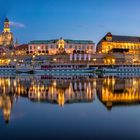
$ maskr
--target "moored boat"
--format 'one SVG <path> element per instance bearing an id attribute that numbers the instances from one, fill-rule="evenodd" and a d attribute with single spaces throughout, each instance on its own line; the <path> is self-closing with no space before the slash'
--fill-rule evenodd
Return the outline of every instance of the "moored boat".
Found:
<path id="1" fill-rule="evenodd" d="M 94 72 L 94 69 L 92 68 L 90 68 L 86 65 L 79 65 L 65 64 L 42 64 L 44 65 L 36 66 L 34 70 L 35 70 L 35 72 L 50 73 L 89 73 Z"/>
<path id="2" fill-rule="evenodd" d="M 19 73 L 33 73 L 34 71 L 34 67 L 32 65 L 26 64 L 17 64 L 16 67 L 16 72 Z"/>
<path id="3" fill-rule="evenodd" d="M 129 66 L 125 65 L 124 66 L 120 66 L 109 68 L 111 67 L 105 67 L 101 69 L 102 72 L 107 73 L 140 73 L 140 66 L 138 65 L 127 65 Z"/>

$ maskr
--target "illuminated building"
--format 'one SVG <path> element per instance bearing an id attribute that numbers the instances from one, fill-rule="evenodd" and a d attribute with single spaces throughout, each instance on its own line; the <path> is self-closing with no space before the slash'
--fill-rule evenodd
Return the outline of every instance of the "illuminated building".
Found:
<path id="1" fill-rule="evenodd" d="M 97 53 L 123 53 L 132 54 L 136 54 L 140 53 L 140 37 L 126 36 L 112 35 L 110 32 L 106 34 L 105 37 L 102 38 L 97 45 L 97 48 L 96 49 Z"/>
<path id="2" fill-rule="evenodd" d="M 27 54 L 28 48 L 28 44 L 24 44 L 16 46 L 16 48 L 14 50 L 16 55 L 27 55 L 28 53 Z"/>
<path id="3" fill-rule="evenodd" d="M 11 47 L 13 44 L 13 40 L 14 42 L 13 37 L 13 35 L 10 31 L 10 23 L 8 19 L 9 18 L 6 18 L 4 23 L 4 27 L 3 31 L 0 35 L 0 46 L 4 46 Z"/>
<path id="4" fill-rule="evenodd" d="M 33 54 L 47 54 L 52 55 L 61 53 L 65 53 L 72 54 L 73 52 L 77 52 L 78 53 L 83 52 L 83 53 L 85 52 L 93 54 L 95 51 L 95 43 L 94 45 L 93 41 L 83 40 L 73 40 L 65 39 L 59 38 L 61 39 L 51 40 L 39 40 L 31 41 L 28 46 L 28 53 Z"/>

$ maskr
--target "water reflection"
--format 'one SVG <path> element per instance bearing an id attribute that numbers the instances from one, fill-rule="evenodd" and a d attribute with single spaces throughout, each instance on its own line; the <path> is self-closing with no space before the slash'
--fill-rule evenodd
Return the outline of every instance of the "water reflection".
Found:
<path id="1" fill-rule="evenodd" d="M 83 80 L 77 79 L 74 80 L 70 79 L 60 79 L 48 80 L 38 79 L 34 79 L 31 83 L 30 87 L 29 88 L 28 98 L 32 100 L 41 101 L 46 101 L 52 103 L 56 103 L 61 106 L 62 106 L 67 103 L 85 102 L 92 102 L 94 98 L 94 91 L 93 93 L 94 88 L 92 82 L 92 80 L 88 79 Z"/>
<path id="2" fill-rule="evenodd" d="M 140 79 L 138 78 L 131 78 L 123 79 L 111 77 L 107 77 L 109 78 L 105 78 L 97 81 L 100 83 L 98 83 L 99 85 L 97 89 L 97 94 L 101 102 L 109 109 L 116 105 L 126 105 L 135 104 L 139 103 L 140 99 L 140 89 L 139 85 L 140 83 Z"/>
<path id="3" fill-rule="evenodd" d="M 98 77 L 93 77 L 85 76 L 87 77 L 80 76 L 76 77 L 72 76 L 60 77 L 40 76 L 32 75 L 25 76 L 19 75 L 18 75 L 11 77 L 13 76 L 5 77 L 7 76 L 0 77 L 0 106 L 5 122 L 8 123 L 10 119 L 11 110 L 12 110 L 14 102 L 19 98 L 17 97 L 24 97 L 28 99 L 32 102 L 44 102 L 53 104 L 57 104 L 60 106 L 64 106 L 65 104 L 78 103 L 92 103 L 95 99 L 100 101 L 101 102 L 105 105 L 107 109 L 111 109 L 113 106 L 122 105 L 130 105 L 134 104 L 139 103 L 140 99 L 140 92 L 139 94 L 140 87 L 139 89 L 140 79 L 138 78 L 129 78 L 123 79 L 125 78 L 105 77 L 106 78 Z M 95 97 L 97 96 L 98 98 Z"/>

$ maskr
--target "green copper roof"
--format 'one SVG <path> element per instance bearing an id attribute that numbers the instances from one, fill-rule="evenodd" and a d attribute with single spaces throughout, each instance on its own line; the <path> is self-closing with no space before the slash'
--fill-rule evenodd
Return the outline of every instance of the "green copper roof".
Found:
<path id="1" fill-rule="evenodd" d="M 46 44 L 55 43 L 55 40 L 33 40 L 35 41 L 30 41 L 29 45 L 30 44 Z"/>
<path id="2" fill-rule="evenodd" d="M 76 40 L 64 39 L 65 42 L 72 44 L 96 44 L 92 41 L 88 40 Z M 57 39 L 53 40 L 36 40 L 30 41 L 29 45 L 30 44 L 50 44 L 55 43 L 60 39 Z"/>
<path id="3" fill-rule="evenodd" d="M 70 40 L 66 39 L 68 40 L 64 40 L 69 43 L 80 44 L 94 44 L 94 42 L 90 40 Z"/>

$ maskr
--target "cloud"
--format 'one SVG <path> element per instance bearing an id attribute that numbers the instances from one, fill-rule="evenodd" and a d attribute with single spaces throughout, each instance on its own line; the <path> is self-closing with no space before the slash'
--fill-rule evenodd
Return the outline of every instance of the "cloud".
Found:
<path id="1" fill-rule="evenodd" d="M 11 21 L 10 24 L 12 27 L 21 28 L 25 28 L 25 24 L 18 22 Z"/>

